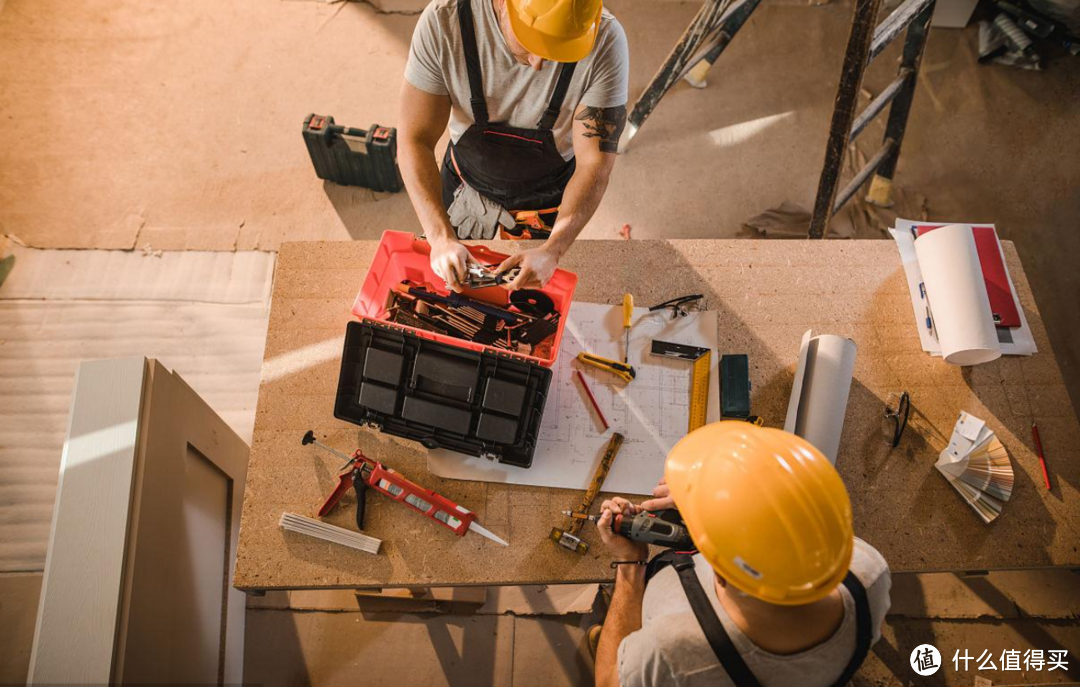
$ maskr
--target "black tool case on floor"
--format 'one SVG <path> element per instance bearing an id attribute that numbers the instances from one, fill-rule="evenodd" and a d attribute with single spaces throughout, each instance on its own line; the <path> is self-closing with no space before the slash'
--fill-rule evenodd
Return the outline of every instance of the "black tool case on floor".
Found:
<path id="1" fill-rule="evenodd" d="M 303 123 L 303 137 L 318 178 L 342 185 L 363 187 L 382 192 L 399 192 L 404 188 L 396 160 L 396 129 L 374 124 L 366 130 L 336 125 L 332 116 L 309 114 Z"/>
<path id="2" fill-rule="evenodd" d="M 525 468 L 531 465 L 552 372 L 545 367 L 487 351 L 473 351 L 422 338 L 406 330 L 367 320 L 348 322 L 334 414 L 339 419 L 366 426 L 375 426 L 383 432 L 418 441 L 428 449 L 444 448 Z"/>

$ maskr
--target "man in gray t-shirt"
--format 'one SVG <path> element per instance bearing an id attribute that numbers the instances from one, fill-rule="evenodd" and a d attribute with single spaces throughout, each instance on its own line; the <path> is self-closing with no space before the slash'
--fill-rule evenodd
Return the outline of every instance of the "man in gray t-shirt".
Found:
<path id="1" fill-rule="evenodd" d="M 520 264 L 521 271 L 508 288 L 542 285 L 550 278 L 558 262 L 595 211 L 608 185 L 626 115 L 629 64 L 626 37 L 620 25 L 598 0 L 433 0 L 422 14 L 414 32 L 402 89 L 399 119 L 398 156 L 402 177 L 431 248 L 431 267 L 452 288 L 459 289 L 469 256 L 458 239 L 544 238 L 543 246 L 516 254 L 499 266 L 500 273 Z M 433 149 L 449 123 L 451 140 L 440 172 Z"/>
<path id="2" fill-rule="evenodd" d="M 822 454 L 804 440 L 782 431 L 733 421 L 709 424 L 684 437 L 672 450 L 665 465 L 665 476 L 649 501 L 636 506 L 619 497 L 604 502 L 597 527 L 617 567 L 615 588 L 596 651 L 596 687 L 685 687 L 742 685 L 819 687 L 846 684 L 878 638 L 889 605 L 890 573 L 884 558 L 873 547 L 853 535 L 850 501 L 838 473 Z M 699 553 L 674 555 L 672 551 L 644 566 L 649 548 L 611 532 L 616 518 L 630 518 L 642 511 L 662 511 L 676 507 Z"/>

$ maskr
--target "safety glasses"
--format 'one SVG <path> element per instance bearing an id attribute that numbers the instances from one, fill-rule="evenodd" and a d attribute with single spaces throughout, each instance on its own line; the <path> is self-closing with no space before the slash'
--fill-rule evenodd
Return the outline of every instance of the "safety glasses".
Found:
<path id="1" fill-rule="evenodd" d="M 701 294 L 695 294 L 672 299 L 648 308 L 650 312 L 660 311 L 666 309 L 670 310 L 672 319 L 676 319 L 679 317 L 684 317 L 693 312 L 704 311 L 704 296 Z"/>

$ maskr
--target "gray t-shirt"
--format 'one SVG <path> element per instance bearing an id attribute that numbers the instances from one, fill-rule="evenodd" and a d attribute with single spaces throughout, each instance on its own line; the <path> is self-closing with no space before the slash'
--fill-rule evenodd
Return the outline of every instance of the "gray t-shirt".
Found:
<path id="1" fill-rule="evenodd" d="M 716 657 L 693 613 L 675 570 L 668 566 L 648 583 L 643 600 L 642 628 L 623 639 L 618 652 L 618 672 L 621 687 L 662 686 L 699 687 L 733 684 Z M 821 687 L 832 685 L 840 676 L 853 654 L 856 644 L 855 603 L 847 589 L 840 587 L 846 614 L 838 630 L 827 641 L 798 654 L 780 655 L 769 653 L 756 646 L 737 627 L 720 604 L 714 588 L 712 568 L 700 554 L 695 556 L 696 572 L 720 620 L 746 663 L 763 687 L 794 685 L 802 687 Z M 891 579 L 887 563 L 872 546 L 856 538 L 851 569 L 866 588 L 872 621 L 874 643 L 880 638 L 880 629 L 890 604 Z"/>
<path id="2" fill-rule="evenodd" d="M 491 0 L 471 0 L 484 90 L 490 121 L 531 129 L 535 128 L 552 96 L 560 67 L 558 63 L 546 61 L 539 72 L 516 62 L 501 31 Z M 459 0 L 434 0 L 424 10 L 414 31 L 405 73 L 406 80 L 420 90 L 437 95 L 450 95 L 452 110 L 449 124 L 452 142 L 456 142 L 474 120 L 470 104 L 470 93 L 457 9 Z M 606 108 L 626 105 L 628 98 L 629 57 L 625 33 L 616 19 L 605 8 L 593 49 L 577 66 L 553 132 L 558 150 L 566 161 L 573 157 L 572 140 L 573 113 L 580 106 Z"/>

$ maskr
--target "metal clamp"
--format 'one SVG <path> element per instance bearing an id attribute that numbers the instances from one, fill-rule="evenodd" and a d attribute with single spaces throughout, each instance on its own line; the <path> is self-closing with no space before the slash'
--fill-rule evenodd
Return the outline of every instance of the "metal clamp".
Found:
<path id="1" fill-rule="evenodd" d="M 495 286 L 511 282 L 520 274 L 521 267 L 517 266 L 502 274 L 497 274 L 488 267 L 477 263 L 468 263 L 466 275 L 462 285 L 475 289 Z"/>

